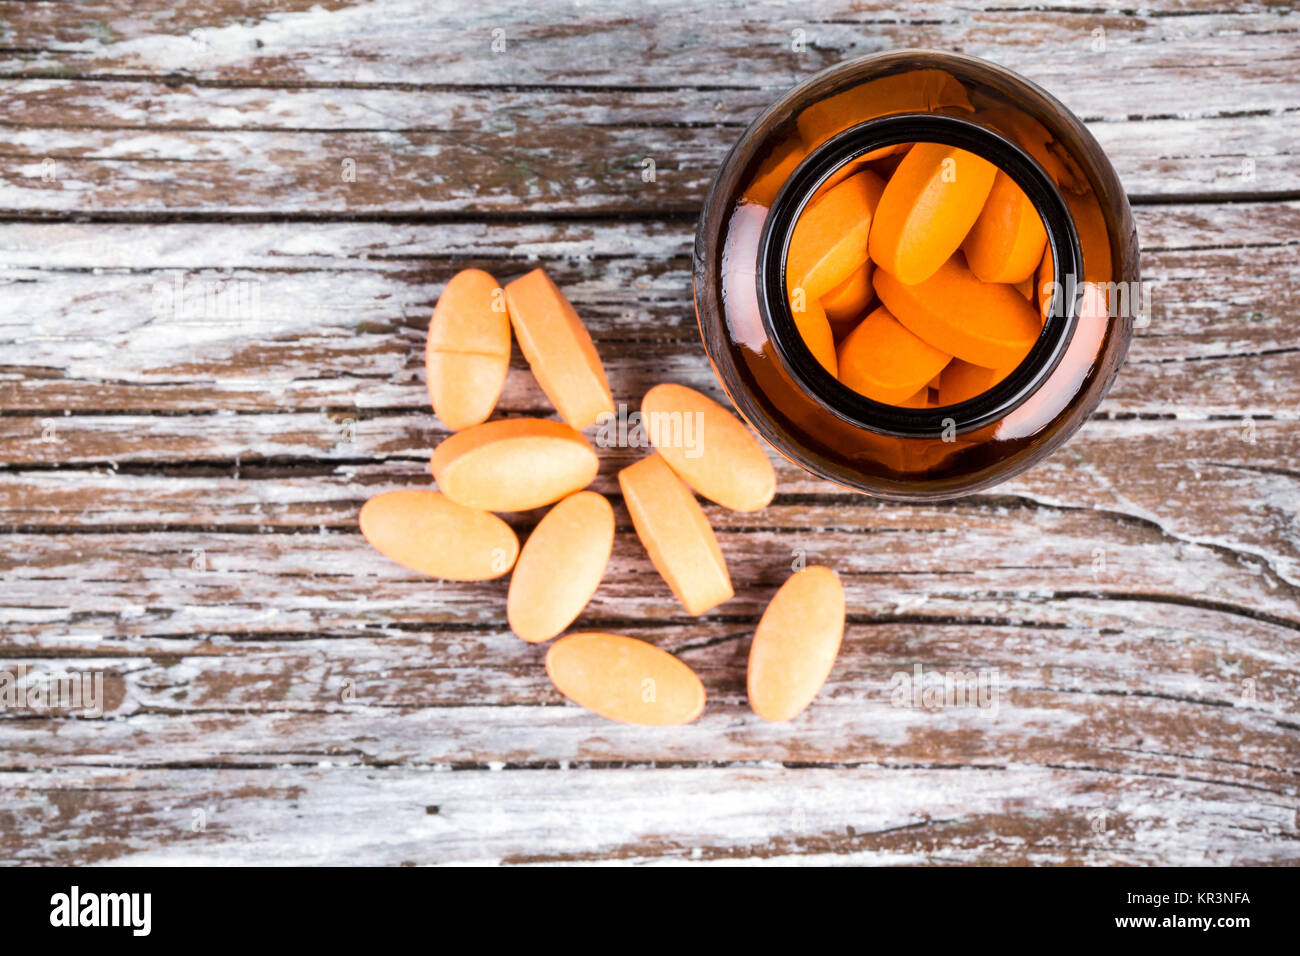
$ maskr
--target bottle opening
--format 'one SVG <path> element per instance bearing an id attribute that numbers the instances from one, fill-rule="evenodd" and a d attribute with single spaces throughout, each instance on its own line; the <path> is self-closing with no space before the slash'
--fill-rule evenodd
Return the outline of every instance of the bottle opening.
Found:
<path id="1" fill-rule="evenodd" d="M 976 430 L 1006 415 L 1034 393 L 1061 361 L 1077 321 L 1081 296 L 1082 258 L 1078 235 L 1063 198 L 1045 171 L 1023 150 L 991 130 L 952 116 L 907 114 L 874 119 L 845 130 L 814 150 L 796 167 L 776 196 L 760 237 L 756 273 L 761 316 L 777 359 L 816 401 L 838 417 L 861 428 L 902 437 L 938 437 Z M 894 185 L 885 204 L 877 205 L 887 183 Z M 1008 235 L 1009 221 L 1023 236 Z"/>

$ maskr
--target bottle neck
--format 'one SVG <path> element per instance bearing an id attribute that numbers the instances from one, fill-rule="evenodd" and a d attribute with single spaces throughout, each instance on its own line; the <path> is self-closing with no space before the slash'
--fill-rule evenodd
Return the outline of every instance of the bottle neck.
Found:
<path id="1" fill-rule="evenodd" d="M 1077 322 L 1082 292 L 1082 256 L 1077 231 L 1064 200 L 1054 182 L 1025 151 L 992 130 L 961 118 L 936 114 L 906 114 L 872 119 L 843 131 L 810 153 L 789 177 L 771 207 L 760 238 L 756 270 L 759 306 L 764 326 L 776 358 L 796 382 L 825 409 L 850 424 L 879 433 L 908 438 L 937 438 L 974 431 L 998 420 L 1026 401 L 1046 380 L 1061 362 Z M 1054 291 L 1042 333 L 1020 365 L 991 389 L 965 402 L 931 409 L 913 409 L 877 402 L 849 388 L 827 372 L 809 350 L 797 328 L 787 294 L 786 261 L 791 237 L 802 212 L 825 181 L 837 170 L 868 153 L 897 143 L 935 142 L 958 147 L 981 156 L 1011 177 L 1023 190 L 1042 218 L 1054 267 Z"/>

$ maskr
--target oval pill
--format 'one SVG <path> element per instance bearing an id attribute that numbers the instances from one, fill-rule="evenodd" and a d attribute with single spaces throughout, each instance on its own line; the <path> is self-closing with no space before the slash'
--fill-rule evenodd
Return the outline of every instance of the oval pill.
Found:
<path id="1" fill-rule="evenodd" d="M 703 710 L 706 695 L 702 682 L 687 665 L 669 653 L 645 641 L 621 635 L 593 632 L 569 634 L 551 646 L 546 656 L 547 673 L 555 687 L 571 701 L 605 718 L 623 723 L 651 726 L 668 726 L 688 723 L 696 719 Z"/>
<path id="2" fill-rule="evenodd" d="M 559 501 L 540 521 L 522 548 L 511 579 L 507 601 L 507 618 L 513 633 L 529 643 L 546 641 L 558 635 L 573 622 L 587 605 L 597 589 L 610 559 L 615 530 L 613 509 L 601 494 L 590 491 L 580 491 Z"/>
<path id="3" fill-rule="evenodd" d="M 665 383 L 654 387 L 644 396 L 641 408 L 643 425 L 659 455 L 672 471 L 702 496 L 724 507 L 739 511 L 755 511 L 770 503 L 775 493 L 776 477 L 771 463 L 759 442 L 744 424 L 721 405 L 697 391 L 682 385 Z"/>
<path id="4" fill-rule="evenodd" d="M 887 182 L 892 176 L 913 144 L 901 144 L 902 148 L 895 152 L 872 161 L 871 168 Z"/>
<path id="5" fill-rule="evenodd" d="M 731 598 L 734 594 L 725 561 L 713 530 L 692 491 L 674 473 L 660 454 L 655 454 L 620 471 L 618 478 L 625 502 L 637 534 L 656 569 L 689 614 L 699 615 Z"/>
<path id="6" fill-rule="evenodd" d="M 884 304 L 903 326 L 920 338 L 969 363 L 989 368 L 1011 368 L 1019 364 L 1040 334 L 1041 323 L 1034 307 L 1010 285 L 982 282 L 970 272 L 958 256 L 954 256 L 922 283 L 906 285 L 880 267 L 873 283 Z"/>
<path id="7" fill-rule="evenodd" d="M 865 313 L 874 293 L 871 283 L 871 277 L 874 264 L 867 261 L 842 282 L 822 297 L 821 304 L 828 320 L 834 325 L 845 323 L 862 317 Z"/>
<path id="8" fill-rule="evenodd" d="M 458 273 L 449 280 L 437 302 L 430 323 L 426 348 L 426 375 L 428 392 L 435 413 L 448 428 L 456 430 L 484 422 L 490 415 L 505 383 L 510 357 L 510 326 L 504 293 L 493 276 L 481 270 L 469 269 Z"/>
<path id="9" fill-rule="evenodd" d="M 871 170 L 862 170 L 822 194 L 805 208 L 794 228 L 788 247 L 786 270 L 788 292 L 801 287 L 809 299 L 817 299 L 836 287 L 867 261 L 868 237 L 874 212 L 885 186 L 884 181 Z"/>
<path id="10" fill-rule="evenodd" d="M 448 437 L 435 448 L 429 465 L 441 491 L 459 504 L 488 511 L 523 511 L 549 504 L 588 485 L 598 471 L 598 457 L 585 436 L 563 423 L 533 418 L 499 419 L 472 427 Z"/>
<path id="11" fill-rule="evenodd" d="M 1007 376 L 1012 369 L 991 369 L 971 364 L 955 358 L 942 372 L 939 388 L 939 405 L 956 404 L 976 397 L 995 385 Z"/>
<path id="12" fill-rule="evenodd" d="M 359 518 L 361 532 L 372 546 L 386 557 L 408 568 L 429 576 L 460 581 L 488 580 L 502 576 L 514 565 L 519 552 L 518 540 L 514 530 L 497 516 L 458 504 L 439 492 L 427 490 L 397 490 L 372 497 L 362 507 Z"/>
<path id="13" fill-rule="evenodd" d="M 873 311 L 840 343 L 838 355 L 840 379 L 846 386 L 876 401 L 893 404 L 902 404 L 926 388 L 929 381 L 944 368 L 952 356 L 920 338 L 903 326 L 883 305 Z"/>
<path id="14" fill-rule="evenodd" d="M 842 642 L 845 620 L 845 599 L 842 585 L 837 575 L 825 566 L 810 566 L 792 575 L 776 593 L 763 613 L 752 642 L 748 663 L 747 690 L 751 709 L 764 720 L 775 722 L 791 720 L 810 704 L 830 674 Z"/>
<path id="15" fill-rule="evenodd" d="M 940 143 L 922 142 L 913 146 L 886 184 L 876 208 L 869 239 L 869 254 L 879 269 L 887 272 L 905 284 L 920 283 L 932 275 L 960 246 L 979 215 L 992 188 L 997 169 L 985 159 L 967 151 Z"/>
<path id="16" fill-rule="evenodd" d="M 982 211 L 963 242 L 962 247 L 969 268 L 982 281 L 1015 284 L 1032 277 L 1041 259 L 1046 242 L 1046 231 L 1036 207 L 1011 177 L 999 170 Z"/>
<path id="17" fill-rule="evenodd" d="M 930 387 L 922 387 L 918 392 L 907 398 L 893 403 L 900 407 L 907 408 L 921 409 L 930 407 Z"/>
<path id="18" fill-rule="evenodd" d="M 818 189 L 819 194 L 830 190 L 840 183 L 865 169 L 875 171 L 872 165 L 896 155 L 906 152 L 909 144 L 899 143 L 869 151 L 846 163 L 829 176 L 825 180 Z"/>
<path id="19" fill-rule="evenodd" d="M 826 371 L 833 376 L 837 375 L 837 362 L 833 331 L 827 316 L 821 304 L 815 299 L 804 299 L 802 310 L 792 310 L 796 326 L 805 345 Z"/>
<path id="20" fill-rule="evenodd" d="M 505 291 L 510 319 L 521 349 L 539 385 L 566 423 L 577 430 L 588 427 L 604 414 L 615 411 L 605 371 L 589 332 L 568 300 L 542 269 L 537 269 L 507 284 Z"/>

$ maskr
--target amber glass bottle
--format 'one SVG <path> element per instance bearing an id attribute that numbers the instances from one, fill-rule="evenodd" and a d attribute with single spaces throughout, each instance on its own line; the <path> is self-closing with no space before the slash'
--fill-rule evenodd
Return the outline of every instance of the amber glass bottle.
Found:
<path id="1" fill-rule="evenodd" d="M 1131 212 L 1116 173 L 1091 135 L 1065 107 L 1034 84 L 995 65 L 965 56 L 922 51 L 905 51 L 855 60 L 819 74 L 792 90 L 754 121 L 720 166 L 701 215 L 694 251 L 694 296 L 703 343 L 722 386 L 744 418 L 782 453 L 817 476 L 877 496 L 911 501 L 952 497 L 982 489 L 1030 467 L 1062 444 L 1099 403 L 1124 360 L 1137 307 L 1138 247 Z M 914 408 L 876 402 L 840 383 L 816 361 L 796 329 L 786 291 L 785 259 L 794 225 L 820 187 L 894 144 L 935 142 L 966 149 L 990 161 L 1014 180 L 1035 205 L 1047 233 L 1042 332 L 1020 365 L 983 393 L 955 404 Z"/>

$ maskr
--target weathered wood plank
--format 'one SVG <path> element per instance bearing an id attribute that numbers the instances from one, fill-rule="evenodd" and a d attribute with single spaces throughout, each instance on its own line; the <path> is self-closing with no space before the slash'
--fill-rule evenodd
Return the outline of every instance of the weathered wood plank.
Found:
<path id="1" fill-rule="evenodd" d="M 847 4 L 810 10 L 683 4 L 630 5 L 617 17 L 564 10 L 468 12 L 461 4 L 389 3 L 274 11 L 222 3 L 214 13 L 140 16 L 130 4 L 12 5 L 0 71 L 21 79 L 0 92 L 0 150 L 12 159 L 0 172 L 0 208 L 50 212 L 190 212 L 290 210 L 300 213 L 517 213 L 693 210 L 736 133 L 783 87 L 851 55 L 909 46 L 954 49 L 990 58 L 1026 73 L 1088 119 L 1136 196 L 1293 194 L 1299 187 L 1290 124 L 1300 100 L 1296 71 L 1276 68 L 1297 58 L 1284 11 L 1269 6 L 1113 16 L 1088 8 L 977 10 L 945 4 L 917 6 L 903 19 L 887 4 Z M 339 166 L 346 157 L 357 162 L 357 181 L 344 183 Z M 641 162 L 648 156 L 658 164 L 655 183 L 643 182 Z M 807 52 L 791 52 L 792 30 L 802 30 Z M 495 29 L 505 40 L 505 52 L 491 52 Z"/>
<path id="2" fill-rule="evenodd" d="M 181 75 L 250 83 L 431 84 L 439 86 L 623 86 L 755 88 L 786 86 L 797 78 L 853 55 L 902 48 L 954 49 L 1002 59 L 1015 69 L 1041 68 L 1061 77 L 1086 74 L 1106 114 L 1126 115 L 1128 104 L 1170 103 L 1199 78 L 1213 100 L 1183 99 L 1179 109 L 1237 109 L 1253 99 L 1293 88 L 1294 77 L 1249 54 L 1286 38 L 1291 3 L 1157 4 L 1140 13 L 1101 11 L 1086 0 L 1043 7 L 941 3 L 911 3 L 905 16 L 884 0 L 822 3 L 813 6 L 751 5 L 732 0 L 703 6 L 684 0 L 588 9 L 542 4 L 525 7 L 475 9 L 453 2 L 314 3 L 258 4 L 225 1 L 158 17 L 126 0 L 75 5 L 5 4 L 6 50 L 0 69 L 34 75 L 109 73 L 114 76 Z M 1233 91 L 1195 67 L 1207 62 L 1247 83 Z M 804 30 L 805 52 L 794 53 L 792 30 Z M 1169 83 L 1169 69 L 1179 72 L 1179 84 Z"/>
<path id="3" fill-rule="evenodd" d="M 435 115 L 416 128 L 353 127 L 353 113 L 419 112 L 383 103 L 345 106 L 341 124 L 325 105 L 326 114 L 280 117 L 292 93 L 280 94 L 259 113 L 211 101 L 210 91 L 173 91 L 161 85 L 140 95 L 145 99 L 180 100 L 189 114 L 140 126 L 87 120 L 79 106 L 47 105 L 43 88 L 29 93 L 27 80 L 0 97 L 17 102 L 12 113 L 47 117 L 0 123 L 0 152 L 10 159 L 0 171 L 0 210 L 95 214 L 251 213 L 475 215 L 597 214 L 623 210 L 694 213 L 717 167 L 745 124 L 766 105 L 743 93 L 740 102 L 710 102 L 665 109 L 699 119 L 658 120 L 618 115 L 628 108 L 623 94 L 580 94 L 609 104 L 572 104 L 567 97 L 541 108 L 528 93 L 528 109 L 515 111 L 479 96 L 445 120 Z M 1293 194 L 1300 189 L 1290 128 L 1294 113 L 1272 110 L 1253 116 L 1094 122 L 1093 130 L 1134 198 L 1207 195 Z M 113 107 L 120 84 L 101 84 L 90 98 L 100 112 Z M 212 115 L 237 117 L 239 127 L 207 126 Z M 331 99 L 377 95 L 330 90 Z M 647 157 L 655 163 L 654 182 L 643 179 Z M 85 98 L 87 83 L 75 83 L 71 91 Z M 425 94 L 421 99 L 441 104 L 442 94 Z"/>
<path id="4" fill-rule="evenodd" d="M 0 300 L 0 335 L 11 344 L 0 368 L 0 408 L 27 413 L 86 409 L 131 411 L 335 409 L 423 409 L 423 333 L 442 282 L 457 268 L 471 265 L 489 268 L 502 280 L 543 263 L 566 290 L 590 326 L 628 402 L 665 375 L 702 385 L 713 380 L 700 356 L 690 293 L 690 227 L 666 223 L 531 225 L 250 224 L 239 227 L 241 242 L 230 243 L 228 227 L 216 224 L 116 225 L 6 223 L 0 226 L 0 278 L 18 294 Z M 1300 272 L 1293 235 L 1300 229 L 1300 203 L 1155 206 L 1138 211 L 1146 277 L 1153 285 L 1154 316 L 1135 340 L 1128 365 L 1104 407 L 1111 414 L 1294 415 L 1297 352 L 1292 337 Z M 206 288 L 242 289 L 258 306 L 230 317 L 212 309 L 169 308 L 178 282 L 191 306 Z M 540 398 L 518 360 L 501 405 L 506 412 L 536 409 Z M 41 434 L 35 420 L 8 434 Z M 5 460 L 23 461 L 17 449 L 6 449 Z"/>
<path id="5" fill-rule="evenodd" d="M 620 629 L 680 654 L 703 678 L 711 700 L 702 721 L 684 733 L 612 726 L 564 701 L 545 678 L 539 649 L 494 628 L 464 631 L 431 625 L 416 632 L 226 641 L 187 636 L 136 639 L 125 644 L 50 640 L 6 643 L 3 669 L 25 666 L 35 675 L 85 671 L 104 675 L 103 715 L 88 718 L 28 709 L 0 719 L 5 768 L 52 769 L 60 765 L 159 766 L 188 761 L 225 765 L 311 764 L 324 757 L 343 764 L 498 762 L 538 765 L 562 761 L 713 762 L 768 760 L 829 765 L 860 762 L 982 764 L 1014 752 L 1017 762 L 1049 766 L 1081 761 L 1117 771 L 1139 769 L 1154 755 L 1206 778 L 1261 786 L 1295 799 L 1300 793 L 1296 758 L 1300 753 L 1293 706 L 1300 676 L 1289 654 L 1295 631 L 1256 620 L 1222 631 L 1214 614 L 1189 607 L 1161 621 L 1135 619 L 1123 633 L 1110 625 L 1142 603 L 1072 600 L 1070 621 L 990 624 L 975 618 L 854 619 L 835 670 L 814 708 L 786 727 L 763 724 L 747 709 L 743 669 L 754 619 L 658 627 L 625 623 Z M 895 696 L 897 675 L 914 676 L 916 666 L 933 675 L 981 675 L 988 697 L 946 706 L 922 705 Z"/>
<path id="6" fill-rule="evenodd" d="M 395 420 L 402 426 L 376 434 L 371 421 L 345 427 L 324 416 L 243 416 L 230 419 L 198 419 L 178 430 L 173 416 L 93 421 L 108 462 L 125 447 L 137 456 L 150 447 L 157 452 L 140 473 L 100 465 L 93 469 L 0 472 L 0 526 L 37 532 L 123 527 L 142 531 L 184 527 L 353 530 L 356 512 L 364 498 L 383 490 L 429 484 L 425 461 L 436 438 L 424 414 Z M 1256 558 L 1282 580 L 1300 584 L 1297 476 L 1292 465 L 1300 453 L 1300 432 L 1292 421 L 1097 420 L 1088 424 L 1058 455 L 998 489 L 999 496 L 1017 496 L 1059 508 L 1095 510 L 1102 521 L 1129 521 L 1150 526 L 1188 545 L 1223 548 Z M 828 507 L 849 508 L 887 521 L 891 507 L 837 491 L 782 460 L 775 460 L 782 494 L 828 496 Z M 616 495 L 615 471 L 643 454 L 639 449 L 602 448 L 602 472 L 594 488 Z M 212 452 L 224 456 L 195 468 L 186 457 L 211 459 Z M 742 519 L 721 511 L 718 519 L 732 527 Z M 803 520 L 795 509 L 787 528 L 797 530 Z M 761 521 L 775 528 L 782 523 L 766 511 Z M 48 451 L 51 465 L 63 466 L 59 451 Z M 307 457 L 276 464 L 284 454 Z"/>
<path id="7" fill-rule="evenodd" d="M 1278 534 L 1258 531 L 1259 538 L 1186 540 L 1166 531 L 1156 519 L 1116 511 L 1091 511 L 1076 500 L 1064 508 L 1017 505 L 1014 499 L 978 499 L 959 508 L 886 506 L 861 498 L 841 498 L 825 504 L 780 503 L 755 516 L 737 516 L 711 506 L 707 509 L 732 568 L 738 596 L 712 616 L 755 615 L 799 554 L 808 562 L 829 564 L 851 581 L 849 605 L 861 613 L 896 614 L 903 608 L 924 605 L 927 613 L 1064 621 L 1070 610 L 1055 599 L 1090 594 L 1145 597 L 1162 604 L 1199 603 L 1227 614 L 1299 623 L 1294 547 L 1278 555 Z M 8 631 L 105 637 L 151 634 L 240 634 L 313 631 L 443 622 L 499 626 L 506 582 L 472 585 L 430 581 L 396 567 L 367 547 L 350 521 L 342 527 L 300 527 L 296 533 L 270 533 L 267 525 L 182 529 L 108 528 L 97 534 L 69 528 L 59 534 L 10 533 L 1 560 L 0 608 Z M 616 503 L 620 526 L 613 562 L 589 611 L 592 620 L 678 621 L 682 615 L 633 536 L 620 501 Z M 352 508 L 373 488 L 353 492 Z M 522 532 L 532 524 L 528 518 L 514 519 Z M 1153 605 L 1151 615 L 1173 613 Z"/>
<path id="8" fill-rule="evenodd" d="M 629 768 L 458 772 L 418 768 L 280 768 L 272 772 L 232 769 L 206 771 L 65 769 L 52 773 L 0 773 L 1 812 L 0 853 L 8 863 L 110 862 L 193 864 L 373 863 L 724 862 L 733 860 L 820 863 L 1088 863 L 1102 865 L 1287 863 L 1297 859 L 1294 802 L 1274 795 L 1160 771 L 1115 773 L 1083 766 L 1044 768 L 1011 763 L 994 767 L 898 769 L 871 765 L 819 771 L 777 766 Z"/>

